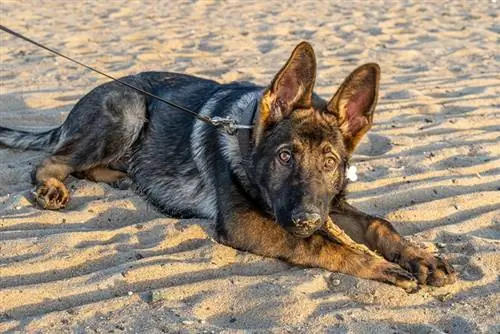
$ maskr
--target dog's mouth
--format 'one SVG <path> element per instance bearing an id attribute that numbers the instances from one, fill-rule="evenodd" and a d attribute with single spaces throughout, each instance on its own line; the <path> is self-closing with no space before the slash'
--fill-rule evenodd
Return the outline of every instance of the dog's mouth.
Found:
<path id="1" fill-rule="evenodd" d="M 301 238 L 306 238 L 311 236 L 316 230 L 317 229 L 309 231 L 296 230 L 291 233 L 296 237 Z"/>

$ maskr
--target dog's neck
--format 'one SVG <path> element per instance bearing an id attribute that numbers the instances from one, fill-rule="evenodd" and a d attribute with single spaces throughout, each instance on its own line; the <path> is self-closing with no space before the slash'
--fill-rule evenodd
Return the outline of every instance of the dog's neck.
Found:
<path id="1" fill-rule="evenodd" d="M 259 98 L 255 98 L 245 107 L 245 112 L 241 113 L 238 122 L 242 125 L 251 125 L 252 129 L 239 129 L 236 134 L 237 139 L 241 156 L 242 166 L 245 174 L 247 175 L 252 174 L 251 165 L 248 164 L 252 159 L 251 155 L 255 145 L 253 136 L 255 129 L 255 123 L 258 117 L 260 96 Z M 248 184 L 244 193 L 252 199 L 252 201 L 259 203 L 259 208 L 272 216 L 272 210 L 265 201 L 262 200 L 263 195 L 261 194 L 258 186 L 252 182 L 252 178 L 244 178 L 248 183 Z M 243 180 L 235 180 L 238 183 Z"/>

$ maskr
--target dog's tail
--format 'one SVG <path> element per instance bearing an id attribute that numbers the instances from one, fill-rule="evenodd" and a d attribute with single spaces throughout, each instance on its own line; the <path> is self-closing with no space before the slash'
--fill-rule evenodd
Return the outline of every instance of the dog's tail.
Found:
<path id="1" fill-rule="evenodd" d="M 59 141 L 61 133 L 61 126 L 45 132 L 36 133 L 18 130 L 11 129 L 0 126 L 0 144 L 11 148 L 15 148 L 25 150 L 37 150 L 51 152 L 54 150 Z"/>

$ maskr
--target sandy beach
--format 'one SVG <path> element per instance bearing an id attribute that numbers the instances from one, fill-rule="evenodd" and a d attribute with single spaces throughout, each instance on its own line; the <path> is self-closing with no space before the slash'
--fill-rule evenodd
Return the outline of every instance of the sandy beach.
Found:
<path id="1" fill-rule="evenodd" d="M 117 190 L 105 184 L 71 178 L 67 180 L 73 201 L 62 212 L 44 211 L 32 203 L 30 172 L 47 154 L 0 148 L 0 332 L 39 333 L 457 333 L 500 333 L 500 47 L 500 1 L 385 2 L 247 1 L 25 1 L 0 0 L 0 23 L 118 77 L 149 70 L 182 72 L 225 82 L 243 79 L 267 86 L 297 43 L 305 39 L 314 46 L 318 62 L 317 93 L 329 100 L 345 77 L 357 66 L 367 62 L 378 62 L 382 68 L 381 90 L 373 128 L 353 157 L 360 180 L 349 185 L 349 201 L 360 209 L 390 219 L 401 233 L 426 248 L 449 259 L 459 273 L 458 283 L 440 288 L 425 287 L 413 295 L 393 286 L 318 269 L 306 269 L 233 249 L 216 243 L 213 222 L 199 219 L 181 220 L 164 216 L 130 190 Z M 107 79 L 2 32 L 0 36 L 0 125 L 36 131 L 47 130 L 60 124 L 81 96 Z"/>

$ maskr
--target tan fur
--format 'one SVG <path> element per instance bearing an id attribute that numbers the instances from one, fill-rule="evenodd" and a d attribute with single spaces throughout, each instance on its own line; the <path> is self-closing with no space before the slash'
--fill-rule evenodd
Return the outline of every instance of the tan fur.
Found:
<path id="1" fill-rule="evenodd" d="M 34 181 L 37 185 L 34 195 L 35 199 L 43 208 L 47 209 L 56 210 L 65 207 L 69 200 L 69 192 L 62 182 L 73 170 L 69 164 L 65 163 L 65 158 L 57 156 L 52 156 L 41 163 L 36 169 L 34 177 Z"/>
<path id="2" fill-rule="evenodd" d="M 332 220 L 339 226 L 355 241 L 366 245 L 372 250 L 378 252 L 388 260 L 396 263 L 413 273 L 421 284 L 430 284 L 436 286 L 440 286 L 455 282 L 457 277 L 455 272 L 446 262 L 439 258 L 434 256 L 405 239 L 397 233 L 390 223 L 384 219 L 368 215 L 356 209 L 345 202 L 341 202 L 338 206 L 332 208 L 331 215 Z"/>
<path id="3" fill-rule="evenodd" d="M 104 167 L 94 167 L 84 172 L 84 176 L 91 181 L 98 182 L 112 183 L 120 180 L 126 177 L 127 175 L 125 172 L 114 170 Z"/>
<path id="4" fill-rule="evenodd" d="M 394 284 L 410 292 L 417 288 L 417 283 L 408 272 L 398 265 L 375 255 L 356 251 L 345 246 L 331 241 L 325 235 L 315 234 L 308 238 L 300 239 L 294 237 L 270 218 L 265 216 L 244 203 L 235 203 L 232 213 L 232 220 L 228 223 L 227 227 L 230 232 L 225 238 L 218 241 L 234 247 L 264 256 L 279 258 L 294 264 L 309 267 L 320 267 L 331 271 L 344 273 L 364 278 L 377 280 Z"/>
<path id="5" fill-rule="evenodd" d="M 41 163 L 36 169 L 33 182 L 37 185 L 34 194 L 36 202 L 46 209 L 57 210 L 65 207 L 70 199 L 69 192 L 63 182 L 74 170 L 69 164 L 65 162 L 65 158 L 60 156 L 52 156 Z M 127 174 L 123 172 L 103 167 L 96 167 L 83 171 L 77 173 L 79 177 L 86 178 L 95 182 L 102 182 L 111 183 L 125 178 Z"/>

